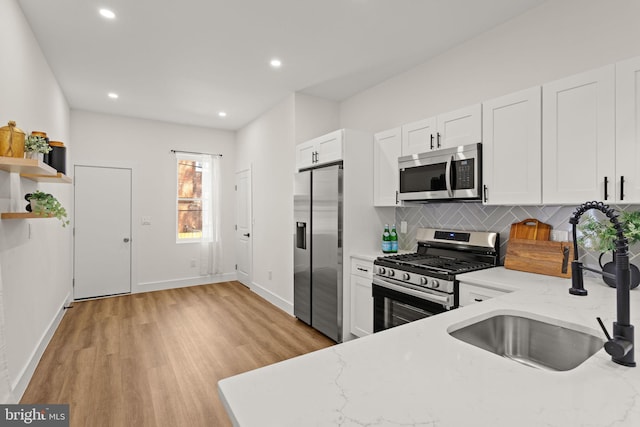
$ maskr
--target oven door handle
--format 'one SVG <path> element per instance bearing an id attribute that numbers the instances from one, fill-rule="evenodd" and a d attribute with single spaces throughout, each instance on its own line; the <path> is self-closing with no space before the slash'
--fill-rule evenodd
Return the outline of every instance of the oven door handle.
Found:
<path id="1" fill-rule="evenodd" d="M 451 156 L 451 158 L 447 160 L 445 172 L 446 179 L 445 177 L 446 185 L 446 187 L 449 197 L 453 197 L 453 191 L 452 187 L 451 176 L 452 164 L 454 160 L 454 156 Z"/>
<path id="2" fill-rule="evenodd" d="M 373 277 L 373 284 L 392 290 L 402 293 L 410 295 L 418 298 L 436 303 L 448 308 L 450 307 L 450 302 L 449 297 L 436 295 L 429 293 L 412 289 L 407 287 L 394 284 L 386 280 L 380 279 Z"/>

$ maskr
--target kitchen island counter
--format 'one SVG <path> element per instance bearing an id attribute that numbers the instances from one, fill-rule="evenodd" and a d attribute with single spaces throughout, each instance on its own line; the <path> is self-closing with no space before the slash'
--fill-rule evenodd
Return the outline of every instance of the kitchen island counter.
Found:
<path id="1" fill-rule="evenodd" d="M 602 336 L 595 317 L 601 317 L 609 330 L 616 315 L 616 291 L 597 279 L 585 278 L 586 298 L 569 295 L 570 280 L 509 271 L 500 268 L 493 269 L 497 280 L 518 281 L 517 290 L 496 298 L 408 324 L 222 380 L 218 385 L 222 400 L 233 423 L 239 426 L 454 426 L 633 426 L 640 425 L 640 367 L 630 368 L 615 364 L 603 349 L 571 371 L 557 372 L 535 369 L 498 356 L 454 338 L 447 331 L 498 314 L 518 314 Z M 634 325 L 640 329 L 640 290 L 631 291 L 631 318 Z M 491 281 L 486 272 L 481 279 Z M 636 363 L 640 355 L 636 349 Z"/>

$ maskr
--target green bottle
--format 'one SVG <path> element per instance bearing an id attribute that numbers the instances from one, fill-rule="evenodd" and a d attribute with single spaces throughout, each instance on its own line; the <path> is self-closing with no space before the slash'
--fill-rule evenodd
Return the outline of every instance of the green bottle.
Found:
<path id="1" fill-rule="evenodd" d="M 390 236 L 391 252 L 393 253 L 397 253 L 398 251 L 398 237 L 395 224 L 393 224 L 390 232 Z"/>
<path id="2" fill-rule="evenodd" d="M 389 225 L 385 223 L 384 231 L 382 237 L 382 252 L 385 253 L 390 253 L 391 251 L 391 238 L 389 230 Z"/>

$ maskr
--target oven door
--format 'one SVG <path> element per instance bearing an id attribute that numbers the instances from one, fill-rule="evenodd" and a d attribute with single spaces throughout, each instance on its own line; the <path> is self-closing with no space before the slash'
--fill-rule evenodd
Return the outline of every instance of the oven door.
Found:
<path id="1" fill-rule="evenodd" d="M 374 278 L 372 286 L 372 291 L 374 303 L 374 332 L 377 332 L 437 314 L 446 312 L 448 302 L 452 296 L 441 296 L 429 294 L 394 284 L 382 279 Z"/>

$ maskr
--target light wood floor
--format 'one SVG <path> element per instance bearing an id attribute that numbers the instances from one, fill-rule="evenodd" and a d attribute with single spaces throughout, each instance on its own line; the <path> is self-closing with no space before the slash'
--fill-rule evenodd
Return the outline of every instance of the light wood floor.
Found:
<path id="1" fill-rule="evenodd" d="M 69 309 L 46 350 L 20 403 L 69 403 L 71 426 L 194 426 L 229 426 L 229 421 L 218 396 L 217 383 L 220 379 L 332 345 L 332 341 L 259 297 L 237 281 L 116 297 L 75 303 L 73 308 Z"/>

